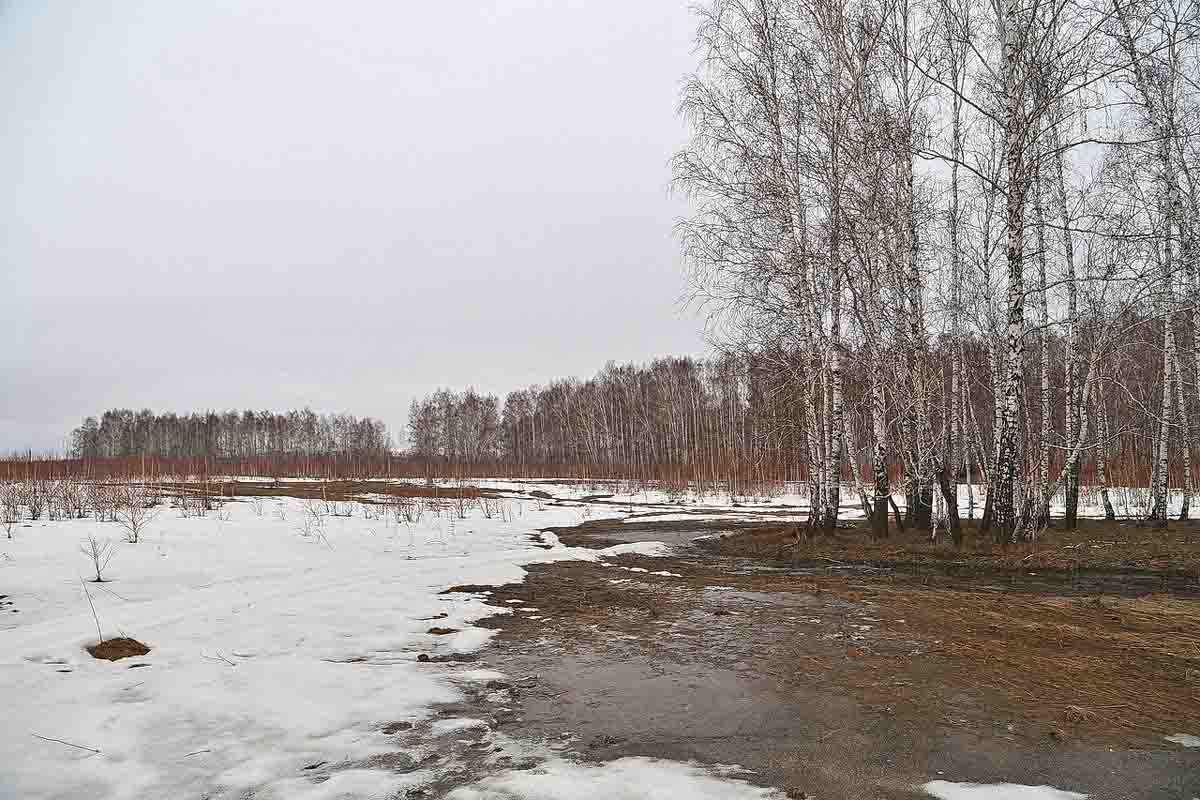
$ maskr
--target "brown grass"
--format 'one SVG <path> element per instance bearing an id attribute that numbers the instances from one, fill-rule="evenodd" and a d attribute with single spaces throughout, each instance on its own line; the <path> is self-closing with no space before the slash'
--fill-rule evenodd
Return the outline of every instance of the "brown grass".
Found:
<path id="1" fill-rule="evenodd" d="M 804 531 L 797 525 L 768 525 L 749 528 L 711 543 L 711 547 L 724 555 L 744 555 L 773 559 L 798 560 L 827 560 L 876 565 L 956 565 L 992 571 L 1043 569 L 1064 571 L 1095 570 L 1119 572 L 1144 571 L 1200 578 L 1200 522 L 1173 523 L 1164 531 L 1133 521 L 1082 520 L 1075 531 L 1052 528 L 1035 541 L 1001 548 L 977 534 L 978 522 L 964 522 L 964 546 L 955 549 L 944 532 L 933 542 L 929 530 L 908 530 L 901 532 L 892 527 L 886 540 L 873 540 L 868 529 L 859 523 L 838 530 L 833 536 L 821 535 L 797 542 L 797 534 Z"/>
<path id="2" fill-rule="evenodd" d="M 292 481 L 276 483 L 272 481 L 256 482 L 241 481 L 211 482 L 206 484 L 184 483 L 163 483 L 163 489 L 168 492 L 207 493 L 217 496 L 235 496 L 290 497 L 344 502 L 353 501 L 371 502 L 362 495 L 385 495 L 396 497 L 452 499 L 461 496 L 474 500 L 482 496 L 502 496 L 492 490 L 471 486 L 455 487 L 433 486 L 411 483 L 395 483 L 384 481 L 348 481 Z"/>
<path id="3" fill-rule="evenodd" d="M 1168 732 L 1200 730 L 1200 601 L 1161 595 L 1132 598 L 1069 597 L 947 589 L 918 589 L 873 583 L 866 585 L 821 581 L 826 590 L 849 599 L 869 600 L 887 635 L 917 645 L 899 662 L 892 647 L 860 655 L 860 669 L 841 670 L 836 679 L 861 691 L 877 690 L 916 709 L 942 705 L 948 690 L 976 695 L 994 716 L 1036 720 L 1052 736 L 1076 729 L 1075 734 L 1138 733 L 1154 738 Z"/>

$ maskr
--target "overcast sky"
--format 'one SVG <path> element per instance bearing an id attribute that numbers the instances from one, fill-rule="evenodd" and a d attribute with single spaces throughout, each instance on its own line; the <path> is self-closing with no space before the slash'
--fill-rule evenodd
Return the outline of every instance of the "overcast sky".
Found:
<path id="1" fill-rule="evenodd" d="M 498 0 L 341 2 L 230 0 L 88 3 L 0 0 L 0 171 L 6 186 L 0 197 L 0 448 L 57 448 L 82 417 L 113 406 L 173 410 L 312 407 L 381 417 L 398 439 L 411 398 L 443 385 L 499 392 L 565 375 L 589 375 L 606 362 L 703 351 L 700 319 L 678 307 L 684 280 L 672 226 L 683 206 L 668 195 L 668 160 L 686 133 L 675 111 L 681 76 L 694 65 L 686 0 Z"/>

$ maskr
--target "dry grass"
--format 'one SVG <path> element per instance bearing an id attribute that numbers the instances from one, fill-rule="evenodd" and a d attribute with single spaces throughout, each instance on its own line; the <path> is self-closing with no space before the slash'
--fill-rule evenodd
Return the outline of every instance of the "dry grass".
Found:
<path id="1" fill-rule="evenodd" d="M 1044 734 L 1114 736 L 1135 733 L 1152 738 L 1178 731 L 1200 730 L 1200 600 L 1159 595 L 1130 598 L 1066 597 L 1018 593 L 848 584 L 822 580 L 824 590 L 848 599 L 869 600 L 891 642 L 859 655 L 860 669 L 840 671 L 836 680 L 862 691 L 885 688 L 887 697 L 916 709 L 945 706 L 946 697 L 965 692 L 977 697 L 992 716 L 1038 721 Z"/>
<path id="2" fill-rule="evenodd" d="M 1049 529 L 1036 541 L 999 548 L 988 539 L 977 536 L 977 522 L 964 522 L 964 547 L 954 548 L 944 533 L 934 542 L 928 530 L 900 532 L 893 527 L 887 540 L 872 540 L 867 529 L 858 523 L 838 530 L 834 536 L 820 535 L 798 543 L 796 525 L 769 525 L 753 527 L 712 543 L 721 554 L 793 560 L 833 559 L 846 562 L 881 565 L 950 564 L 994 571 L 1040 569 L 1058 570 L 1147 571 L 1200 578 L 1200 522 L 1172 523 L 1167 530 L 1157 530 L 1135 521 L 1082 520 L 1076 530 Z"/>
<path id="3" fill-rule="evenodd" d="M 214 496 L 289 497 L 343 502 L 348 501 L 371 502 L 363 495 L 385 495 L 396 497 L 452 499 L 460 496 L 473 500 L 482 497 L 502 496 L 492 490 L 469 486 L 458 487 L 428 486 L 423 484 L 366 481 L 325 481 L 251 482 L 247 481 L 229 482 L 213 482 L 205 484 L 177 483 L 165 483 L 161 485 L 165 492 L 209 493 Z"/>

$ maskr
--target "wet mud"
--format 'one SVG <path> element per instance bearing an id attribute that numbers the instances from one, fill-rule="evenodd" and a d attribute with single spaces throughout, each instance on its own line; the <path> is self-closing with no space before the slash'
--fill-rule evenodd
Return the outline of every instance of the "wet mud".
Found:
<path id="1" fill-rule="evenodd" d="M 1140 651 L 1142 639 L 1116 639 L 1124 629 L 1153 641 L 1190 636 L 1193 629 L 1140 629 L 1141 612 L 1145 588 L 1116 575 L 933 575 L 867 565 L 773 563 L 721 556 L 691 539 L 716 533 L 718 526 L 628 524 L 556 533 L 566 542 L 601 547 L 620 541 L 661 540 L 679 548 L 667 559 L 621 556 L 606 564 L 566 562 L 531 567 L 525 583 L 490 591 L 489 602 L 516 610 L 485 623 L 500 630 L 477 663 L 522 678 L 497 729 L 520 740 L 551 743 L 572 757 L 600 761 L 637 755 L 743 766 L 750 781 L 783 789 L 796 798 L 916 798 L 929 780 L 1046 784 L 1103 798 L 1189 799 L 1200 795 L 1200 754 L 1161 739 L 1200 722 L 1200 673 L 1185 675 L 1189 656 Z M 1090 686 L 1066 673 L 1060 683 L 1016 676 L 1018 667 L 1038 671 L 1109 663 L 1116 651 L 1132 662 Z M 1200 611 L 1189 586 L 1177 597 L 1168 588 L 1162 600 L 1174 612 Z M 1146 699 L 1121 702 L 1121 683 L 1141 671 Z M 1018 635 L 1010 630 L 1031 614 L 1045 623 Z M 1005 609 L 1013 618 L 989 623 L 993 609 Z M 1112 626 L 1089 640 L 1096 619 Z"/>

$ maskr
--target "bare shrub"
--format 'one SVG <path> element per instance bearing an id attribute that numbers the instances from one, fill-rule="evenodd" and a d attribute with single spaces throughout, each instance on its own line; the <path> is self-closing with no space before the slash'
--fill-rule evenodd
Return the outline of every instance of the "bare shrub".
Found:
<path id="1" fill-rule="evenodd" d="M 86 515 L 87 505 L 87 494 L 84 488 L 79 482 L 72 480 L 64 480 L 62 484 L 60 494 L 60 504 L 65 518 L 72 519 L 81 519 Z"/>
<path id="2" fill-rule="evenodd" d="M 116 553 L 111 539 L 100 540 L 95 535 L 89 535 L 80 545 L 80 552 L 91 561 L 95 577 L 93 582 L 100 583 L 105 582 L 102 573 Z"/>
<path id="3" fill-rule="evenodd" d="M 24 485 L 24 501 L 29 513 L 30 520 L 36 521 L 40 519 L 45 511 L 47 502 L 46 488 L 43 481 L 33 479 Z"/>
<path id="4" fill-rule="evenodd" d="M 322 542 L 329 548 L 333 549 L 325 534 L 326 504 L 313 501 L 309 501 L 305 505 L 297 531 L 306 538 L 314 538 Z"/>
<path id="5" fill-rule="evenodd" d="M 498 517 L 507 519 L 507 504 L 502 500 L 498 498 L 484 496 L 479 499 L 481 511 L 486 519 L 492 519 Z"/>
<path id="6" fill-rule="evenodd" d="M 473 503 L 471 498 L 460 491 L 458 495 L 451 500 L 451 506 L 455 516 L 459 519 L 467 519 L 471 507 Z"/>
<path id="7" fill-rule="evenodd" d="M 297 531 L 306 538 L 316 537 L 323 534 L 326 514 L 326 504 L 308 500 L 305 504 Z"/>
<path id="8" fill-rule="evenodd" d="M 115 521 L 115 514 L 117 499 L 117 490 L 115 486 L 97 482 L 87 485 L 87 501 L 94 513 L 96 520 L 101 522 L 108 521 Z"/>
<path id="9" fill-rule="evenodd" d="M 51 521 L 56 521 L 63 518 L 63 512 L 61 502 L 62 481 L 46 481 L 45 486 L 45 511 L 47 519 Z"/>
<path id="10" fill-rule="evenodd" d="M 211 498 L 204 490 L 186 491 L 182 491 L 176 500 L 181 517 L 205 517 L 214 506 Z"/>
<path id="11" fill-rule="evenodd" d="M 260 496 L 252 496 L 249 501 L 254 514 L 260 518 L 264 516 L 265 506 L 265 500 Z"/>
<path id="12" fill-rule="evenodd" d="M 21 494 L 17 484 L 9 482 L 0 484 L 0 523 L 9 539 L 13 537 L 13 529 L 20 522 L 21 500 Z"/>
<path id="13" fill-rule="evenodd" d="M 391 509 L 396 521 L 397 525 L 403 522 L 409 525 L 419 523 L 423 515 L 424 510 L 424 506 L 420 500 L 416 498 L 402 498 L 398 497 L 392 502 Z"/>
<path id="14" fill-rule="evenodd" d="M 118 488 L 114 515 L 115 520 L 126 532 L 126 540 L 134 545 L 139 542 L 146 527 L 157 517 L 157 508 L 154 503 L 154 494 L 146 486 L 138 484 L 128 484 Z"/>

